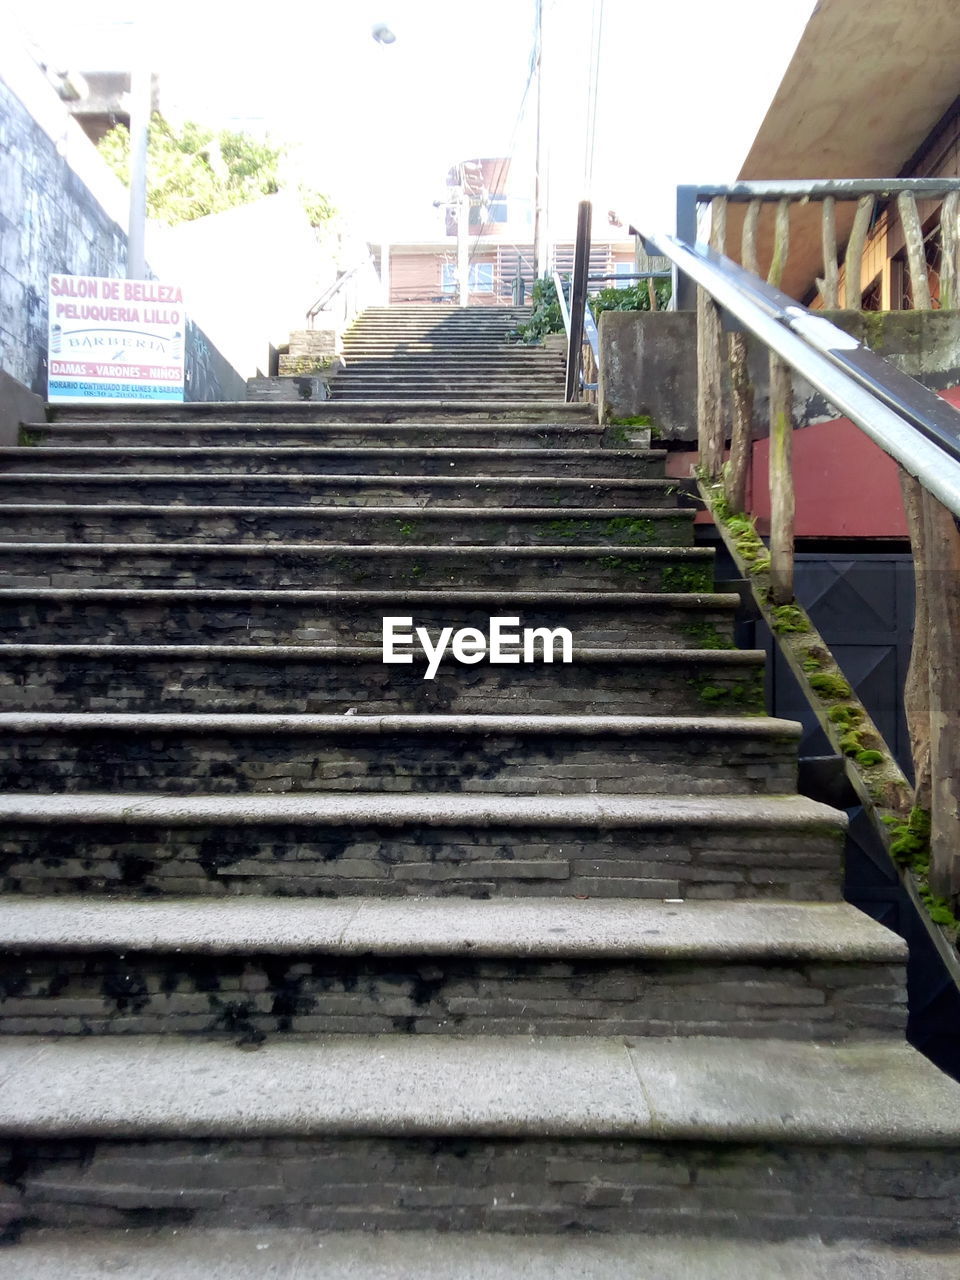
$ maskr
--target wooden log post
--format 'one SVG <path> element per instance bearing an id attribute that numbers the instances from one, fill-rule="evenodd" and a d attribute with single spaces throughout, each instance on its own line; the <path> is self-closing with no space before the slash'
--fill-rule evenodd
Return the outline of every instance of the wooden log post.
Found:
<path id="1" fill-rule="evenodd" d="M 750 380 L 747 359 L 747 341 L 744 333 L 740 331 L 729 335 L 728 351 L 733 405 L 730 456 L 724 470 L 724 492 L 729 507 L 733 512 L 742 513 L 746 508 L 746 495 L 752 447 L 754 411 L 754 389 Z M 744 220 L 741 244 L 741 262 L 748 271 L 758 274 L 756 239 L 760 200 L 752 200 L 749 205 Z"/>
<path id="2" fill-rule="evenodd" d="M 931 841 L 929 881 L 932 892 L 956 903 L 960 901 L 960 677 L 960 533 L 953 515 L 928 491 L 922 495 L 924 528 L 926 590 L 933 603 L 928 616 L 928 649 Z"/>
<path id="3" fill-rule="evenodd" d="M 931 310 L 932 302 L 925 252 L 923 234 L 915 197 L 912 192 L 902 192 L 898 195 L 897 202 L 905 239 L 913 304 L 915 310 Z"/>
<path id="4" fill-rule="evenodd" d="M 960 229 L 958 229 L 958 217 L 960 217 L 960 192 L 951 191 L 946 196 L 941 207 L 941 262 L 939 295 L 941 311 L 955 309 L 958 305 L 958 286 L 960 286 Z"/>
<path id="5" fill-rule="evenodd" d="M 955 517 L 913 477 L 900 473 L 914 562 L 916 610 L 913 644 L 905 698 L 916 778 L 914 805 L 930 812 L 931 834 L 929 882 L 933 893 L 960 902 L 960 655 L 960 534 Z M 930 310 L 932 301 L 921 223 L 913 193 L 900 193 L 897 204 L 904 232 L 914 309 Z M 945 202 L 941 217 L 956 220 L 956 201 Z M 956 280 L 947 270 L 949 286 L 955 290 Z"/>
<path id="6" fill-rule="evenodd" d="M 722 376 L 721 329 L 719 310 L 710 295 L 703 288 L 698 288 L 697 297 L 698 423 L 699 464 L 708 478 L 714 480 L 721 476 L 725 435 L 723 409 Z M 726 200 L 722 198 L 712 200 L 710 245 L 722 253 L 725 240 Z"/>
<path id="7" fill-rule="evenodd" d="M 839 307 L 839 270 L 838 265 L 835 208 L 836 202 L 834 196 L 827 196 L 822 203 L 822 224 L 821 229 L 824 273 L 823 278 L 816 281 L 825 308 L 834 309 Z"/>
<path id="8" fill-rule="evenodd" d="M 794 597 L 794 542 L 795 502 L 792 463 L 793 425 L 793 397 L 792 378 L 788 365 L 778 356 L 771 353 L 769 363 L 770 427 L 769 480 L 771 507 L 770 531 L 771 581 L 771 597 L 775 604 L 790 603 Z M 776 287 L 780 286 L 789 250 L 789 201 L 784 199 L 779 202 L 777 211 L 773 255 L 767 281 Z"/>
<path id="9" fill-rule="evenodd" d="M 862 267 L 863 253 L 875 206 L 875 197 L 867 194 L 859 199 L 852 229 L 844 258 L 845 286 L 844 306 L 848 309 L 860 310 L 862 293 Z"/>

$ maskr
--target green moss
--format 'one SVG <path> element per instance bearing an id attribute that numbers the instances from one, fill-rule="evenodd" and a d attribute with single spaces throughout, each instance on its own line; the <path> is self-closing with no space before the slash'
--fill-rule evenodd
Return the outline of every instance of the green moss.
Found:
<path id="1" fill-rule="evenodd" d="M 595 521 L 585 520 L 559 519 L 537 525 L 535 531 L 539 535 L 559 540 L 567 540 L 575 538 L 579 534 L 592 531 L 596 525 Z"/>
<path id="2" fill-rule="evenodd" d="M 21 425 L 18 432 L 18 445 L 25 447 L 35 447 L 40 444 L 41 436 L 40 432 L 33 430 Z"/>
<path id="3" fill-rule="evenodd" d="M 712 587 L 712 568 L 706 565 L 674 564 L 666 565 L 661 569 L 660 576 L 661 589 L 666 592 L 691 593 L 709 592 Z"/>
<path id="4" fill-rule="evenodd" d="M 870 767 L 878 764 L 884 761 L 886 757 L 883 752 L 873 749 L 867 749 L 857 752 L 855 758 L 857 763 L 864 767 Z"/>
<path id="5" fill-rule="evenodd" d="M 613 538 L 627 545 L 653 545 L 657 540 L 657 524 L 652 520 L 645 518 L 617 517 L 607 521 L 603 529 L 603 536 Z"/>
<path id="6" fill-rule="evenodd" d="M 415 535 L 416 527 L 413 522 L 397 520 L 397 525 L 398 533 L 401 538 L 411 538 Z"/>
<path id="7" fill-rule="evenodd" d="M 608 420 L 610 426 L 617 427 L 652 427 L 653 423 L 650 415 L 637 415 L 625 417 L 612 417 Z"/>
<path id="8" fill-rule="evenodd" d="M 862 707 L 854 703 L 842 704 L 830 708 L 827 713 L 828 719 L 833 723 L 839 726 L 853 726 L 862 723 L 865 714 Z"/>
<path id="9" fill-rule="evenodd" d="M 718 702 L 726 700 L 728 696 L 728 690 L 719 686 L 706 684 L 698 687 L 698 695 L 701 700 L 707 702 Z"/>
<path id="10" fill-rule="evenodd" d="M 885 329 L 886 317 L 884 313 L 879 311 L 860 312 L 864 327 L 866 345 L 876 352 L 883 346 L 885 338 Z"/>
<path id="11" fill-rule="evenodd" d="M 823 664 L 821 660 L 815 656 L 810 655 L 804 658 L 801 664 L 802 670 L 808 673 L 816 672 L 820 670 Z"/>
<path id="12" fill-rule="evenodd" d="M 681 633 L 693 642 L 693 647 L 715 650 L 730 650 L 736 648 L 735 644 L 712 623 L 704 622 L 684 624 L 680 629 Z"/>
<path id="13" fill-rule="evenodd" d="M 772 627 L 775 633 L 780 634 L 809 632 L 811 628 L 810 622 L 803 610 L 795 605 L 788 605 L 775 606 L 771 611 L 773 620 Z"/>
<path id="14" fill-rule="evenodd" d="M 843 677 L 830 673 L 821 673 L 812 675 L 809 681 L 811 688 L 824 697 L 841 699 L 848 699 L 852 697 L 852 691 L 850 685 Z"/>
<path id="15" fill-rule="evenodd" d="M 921 869 L 915 865 L 919 860 L 924 871 L 928 870 L 931 828 L 930 814 L 919 807 L 913 807 L 906 821 L 892 827 L 891 832 L 892 839 L 891 853 L 898 862 L 915 870 Z"/>

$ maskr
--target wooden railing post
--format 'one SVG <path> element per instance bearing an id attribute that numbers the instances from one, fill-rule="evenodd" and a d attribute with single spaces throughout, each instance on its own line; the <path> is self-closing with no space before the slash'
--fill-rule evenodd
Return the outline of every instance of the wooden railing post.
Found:
<path id="1" fill-rule="evenodd" d="M 748 352 L 746 336 L 741 330 L 730 334 L 728 348 L 733 407 L 731 435 L 730 457 L 724 469 L 724 490 L 728 505 L 733 512 L 740 513 L 746 510 L 746 494 L 752 450 L 754 407 L 754 389 L 750 380 L 747 360 Z M 756 240 L 760 201 L 754 200 L 749 203 L 744 220 L 741 243 L 741 262 L 748 271 L 758 274 Z"/>
<path id="2" fill-rule="evenodd" d="M 913 477 L 901 470 L 901 482 L 914 562 L 916 607 L 913 643 L 905 693 L 905 700 L 915 772 L 914 806 L 930 813 L 931 836 L 929 882 L 932 892 L 949 899 L 960 898 L 960 658 L 960 534 L 955 517 Z M 930 310 L 932 301 L 921 223 L 913 193 L 900 193 L 897 204 L 904 232 L 914 309 Z M 942 225 L 949 219 L 956 223 L 956 201 L 941 210 Z M 947 269 L 949 287 L 955 288 L 955 276 Z"/>
<path id="3" fill-rule="evenodd" d="M 940 308 L 944 310 L 954 309 L 958 302 L 958 284 L 960 284 L 960 230 L 958 230 L 958 216 L 960 216 L 960 192 L 953 191 L 948 193 L 942 204 L 940 221 L 941 235 Z"/>
<path id="4" fill-rule="evenodd" d="M 709 294 L 702 288 L 697 289 L 697 335 L 698 395 L 697 402 L 699 463 L 706 476 L 713 480 L 720 477 L 722 470 L 725 434 L 723 409 L 722 378 L 721 329 L 719 310 Z M 710 245 L 722 253 L 725 241 L 726 199 L 715 199 L 711 206 L 711 222 Z"/>
<path id="5" fill-rule="evenodd" d="M 778 356 L 771 353 L 769 361 L 770 436 L 769 481 L 771 507 L 770 530 L 770 554 L 771 596 L 775 604 L 790 603 L 794 597 L 794 543 L 795 501 L 792 462 L 793 428 L 793 398 L 792 377 L 788 365 Z M 785 199 L 779 202 L 777 211 L 773 255 L 767 281 L 776 287 L 780 286 L 789 250 L 789 201 Z"/>
<path id="6" fill-rule="evenodd" d="M 829 196 L 822 201 L 822 241 L 824 272 L 823 279 L 816 281 L 825 308 L 834 309 L 839 307 L 839 274 L 837 256 L 837 245 L 835 211 L 835 197 Z"/>
<path id="7" fill-rule="evenodd" d="M 845 282 L 845 293 L 844 304 L 846 309 L 859 310 L 861 305 L 862 287 L 861 283 L 863 254 L 875 204 L 875 196 L 866 194 L 859 199 L 851 233 L 847 246 L 844 262 Z"/>

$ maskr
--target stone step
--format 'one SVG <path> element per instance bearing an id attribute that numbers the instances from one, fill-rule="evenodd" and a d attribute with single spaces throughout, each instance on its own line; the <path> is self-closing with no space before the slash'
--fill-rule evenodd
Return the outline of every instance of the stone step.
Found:
<path id="1" fill-rule="evenodd" d="M 441 448 L 486 447 L 517 449 L 595 448 L 606 443 L 614 444 L 627 429 L 607 428 L 594 424 L 565 425 L 505 423 L 414 423 L 392 424 L 371 423 L 311 424 L 281 423 L 142 423 L 117 420 L 98 424 L 29 424 L 23 428 L 23 443 L 44 446 L 111 446 L 192 444 L 196 446 L 258 446 L 264 448 L 301 445 Z"/>
<path id="2" fill-rule="evenodd" d="M 461 391 L 473 389 L 480 390 L 507 378 L 511 381 L 509 388 L 492 386 L 492 390 L 498 391 L 514 388 L 522 395 L 529 390 L 554 391 L 563 385 L 563 371 L 559 369 L 529 370 L 522 371 L 503 369 L 473 371 L 461 365 L 433 370 L 423 366 L 412 368 L 396 367 L 380 370 L 366 368 L 364 364 L 352 362 L 332 378 L 332 388 L 337 390 L 346 385 L 363 384 L 388 393 L 422 389 L 424 394 L 437 387 L 447 387 Z"/>
<path id="3" fill-rule="evenodd" d="M 401 343 L 398 349 L 390 352 L 388 344 L 351 344 L 349 354 L 344 352 L 345 366 L 351 370 L 360 366 L 383 372 L 402 371 L 407 368 L 429 370 L 463 369 L 481 372 L 500 369 L 517 373 L 565 371 L 565 355 L 534 348 L 502 348 L 498 350 L 453 349 L 430 352 L 408 352 Z"/>
<path id="4" fill-rule="evenodd" d="M 684 1280 L 771 1280 L 772 1276 L 803 1280 L 954 1280 L 960 1273 L 960 1249 L 824 1243 L 809 1237 L 780 1243 L 735 1240 L 707 1233 L 712 1223 L 681 1235 L 643 1233 L 582 1232 L 571 1226 L 559 1234 L 513 1234 L 502 1221 L 499 1231 L 322 1231 L 243 1228 L 167 1228 L 27 1232 L 7 1258 L 9 1280 L 100 1280 L 117 1272 L 159 1280 L 263 1280 L 266 1265 L 273 1280 L 451 1280 L 595 1280 L 656 1280 L 682 1276 Z"/>
<path id="5" fill-rule="evenodd" d="M 0 589 L 0 638 L 9 642 L 54 635 L 60 643 L 134 643 L 148 639 L 156 643 L 294 644 L 380 644 L 383 616 L 411 616 L 433 633 L 444 626 L 488 628 L 490 616 L 517 616 L 522 627 L 568 627 L 582 647 L 731 647 L 737 595 L 650 593 L 464 591 L 266 590 L 215 591 L 192 589 L 160 591 L 114 588 L 73 589 L 64 587 L 33 590 Z"/>
<path id="6" fill-rule="evenodd" d="M 402 897 L 412 895 L 466 898 L 771 899 L 830 902 L 841 898 L 844 814 L 798 796 L 473 796 L 448 793 L 166 796 L 162 794 L 0 794 L 0 886 L 3 892 L 44 895 L 109 892 L 125 896 L 206 895 Z"/>
<path id="7" fill-rule="evenodd" d="M 153 404 L 129 404 L 118 407 L 124 421 L 209 423 L 221 421 L 288 422 L 325 424 L 350 421 L 391 423 L 414 422 L 470 422 L 583 423 L 597 425 L 597 406 L 583 403 L 560 403 L 544 406 L 521 402 L 494 405 L 481 399 L 468 403 L 448 403 L 426 400 L 419 404 L 393 405 L 377 403 L 373 414 L 367 413 L 362 404 L 347 406 L 317 401 L 269 403 L 245 401 L 198 402 L 183 404 L 166 404 L 161 408 Z M 49 405 L 50 421 L 70 423 L 102 422 L 111 416 L 101 404 Z"/>
<path id="8" fill-rule="evenodd" d="M 370 545 L 255 544 L 95 544 L 53 543 L 0 543 L 0 587 L 107 587 L 122 582 L 129 588 L 315 588 L 323 587 L 434 590 L 451 588 L 529 590 L 549 581 L 553 588 L 580 591 L 623 591 L 710 592 L 713 584 L 713 550 L 706 547 L 613 547 L 609 548 L 545 547 L 450 547 Z"/>
<path id="9" fill-rule="evenodd" d="M 796 789 L 798 724 L 761 717 L 498 716 L 232 715 L 4 713 L 0 713 L 0 789 L 11 792 L 152 791 L 177 794 L 322 792 L 349 791 L 551 795 L 583 793 L 680 794 L 784 794 Z"/>
<path id="10" fill-rule="evenodd" d="M 907 1046 L 887 1040 L 835 1046 L 711 1037 L 640 1040 L 580 1037 L 335 1036 L 285 1040 L 246 1054 L 227 1043 L 174 1037 L 9 1038 L 1 1048 L 0 1127 L 18 1156 L 4 1189 L 10 1228 L 155 1221 L 173 1208 L 194 1227 L 256 1226 L 282 1219 L 287 1227 L 530 1230 L 657 1231 L 695 1220 L 696 1230 L 757 1239 L 800 1237 L 955 1244 L 956 1151 L 960 1136 L 960 1087 Z"/>
<path id="11" fill-rule="evenodd" d="M 853 1041 L 903 1035 L 906 1014 L 905 943 L 847 904 L 587 902 L 518 899 L 496 903 L 426 899 L 366 900 L 181 899 L 159 903 L 84 896 L 0 900 L 0 1036 L 141 1035 L 227 1037 L 248 1042 L 293 1034 L 400 1034 L 677 1037 L 700 1036 Z"/>
<path id="12" fill-rule="evenodd" d="M 418 545 L 445 546 L 477 544 L 603 546 L 683 546 L 692 544 L 694 509 L 632 507 L 627 514 L 620 508 L 563 508 L 562 516 L 555 508 L 478 507 L 413 509 L 409 507 L 202 505 L 24 503 L 0 505 L 0 540 L 6 543 L 64 541 L 92 543 L 136 542 L 150 545 L 161 540 L 218 543 L 269 542 Z"/>
<path id="13" fill-rule="evenodd" d="M 446 653 L 433 679 L 426 679 L 426 659 L 419 647 L 410 665 L 385 665 L 381 646 L 264 646 L 0 644 L 0 706 L 9 711 L 114 711 L 363 714 L 555 714 L 694 715 L 763 713 L 764 652 L 760 650 L 650 649 L 572 649 L 572 663 L 561 663 L 561 645 L 555 645 L 555 661 L 540 661 L 543 646 L 537 642 L 535 662 L 501 666 L 486 659 L 468 666 Z"/>
<path id="14" fill-rule="evenodd" d="M 331 384 L 331 400 L 361 402 L 373 405 L 377 404 L 378 391 L 368 385 L 353 387 L 345 386 L 336 381 Z M 379 403 L 384 405 L 418 401 L 425 395 L 425 389 L 419 385 L 406 390 L 390 387 L 384 388 Z M 555 405 L 559 397 L 559 386 L 555 389 L 537 391 L 532 389 L 527 391 L 527 404 Z M 445 403 L 467 402 L 475 398 L 478 393 L 476 389 L 467 388 L 445 387 L 443 393 Z M 518 390 L 512 387 L 508 390 L 500 391 L 487 389 L 485 393 L 492 403 L 507 402 L 516 396 Z"/>
<path id="15" fill-rule="evenodd" d="M 127 475 L 179 472 L 293 471 L 316 474 L 454 475 L 555 476 L 626 479 L 648 476 L 662 470 L 663 452 L 646 449 L 546 449 L 354 447 L 303 446 L 278 447 L 267 451 L 259 447 L 136 446 L 46 447 L 41 451 L 19 447 L 0 450 L 0 468 L 4 473 L 67 472 L 122 472 Z"/>
<path id="16" fill-rule="evenodd" d="M 133 475 L 122 472 L 0 472 L 0 506 L 7 507 L 22 503 L 61 503 L 126 504 L 133 499 L 150 504 L 379 507 L 390 506 L 419 509 L 452 507 L 549 508 L 553 519 L 563 519 L 567 508 L 628 507 L 672 507 L 677 501 L 674 482 L 656 475 L 623 480 L 569 476 L 495 476 L 461 473 L 456 469 L 437 476 L 391 475 L 384 464 L 381 474 L 334 474 L 298 471 L 296 458 L 287 464 L 291 469 L 283 471 L 284 460 L 273 451 L 262 450 L 268 469 L 254 470 L 250 459 L 246 471 L 218 470 L 198 473 L 160 472 Z"/>

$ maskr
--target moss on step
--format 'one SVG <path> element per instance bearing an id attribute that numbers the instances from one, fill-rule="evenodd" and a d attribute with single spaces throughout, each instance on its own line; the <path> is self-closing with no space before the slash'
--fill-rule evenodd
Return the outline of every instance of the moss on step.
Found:
<path id="1" fill-rule="evenodd" d="M 660 585 L 663 592 L 696 593 L 709 592 L 712 588 L 712 566 L 704 564 L 667 564 L 660 570 Z"/>
<path id="2" fill-rule="evenodd" d="M 715 624 L 707 622 L 695 622 L 682 625 L 679 629 L 680 633 L 692 642 L 691 647 L 696 647 L 713 650 L 732 650 L 737 647 L 732 640 L 721 632 Z"/>

